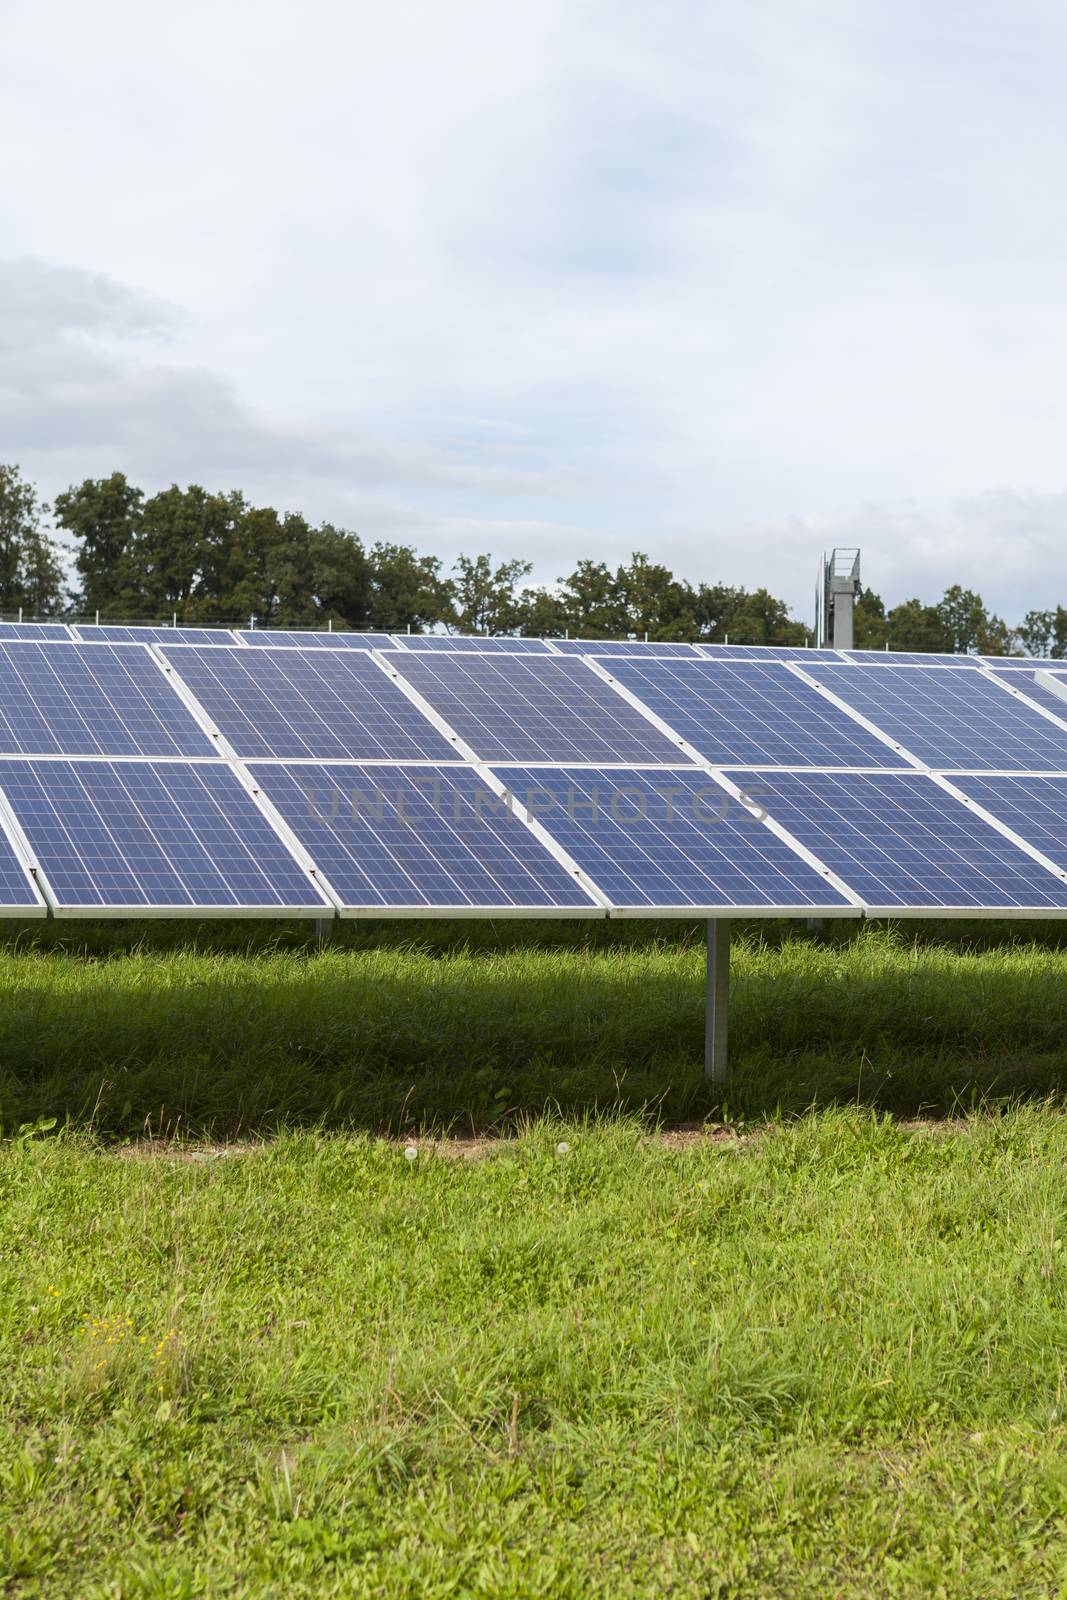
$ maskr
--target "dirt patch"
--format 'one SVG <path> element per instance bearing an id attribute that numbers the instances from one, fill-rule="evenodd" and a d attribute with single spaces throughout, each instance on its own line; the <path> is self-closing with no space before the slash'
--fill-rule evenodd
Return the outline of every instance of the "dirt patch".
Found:
<path id="1" fill-rule="evenodd" d="M 270 1141 L 187 1143 L 157 1139 L 144 1139 L 110 1147 L 106 1153 L 125 1159 L 168 1159 L 187 1162 L 209 1162 L 242 1156 L 254 1156 L 270 1148 Z M 400 1153 L 412 1147 L 422 1157 L 433 1156 L 448 1160 L 475 1161 L 491 1157 L 515 1146 L 520 1135 L 462 1135 L 392 1138 L 385 1141 Z M 692 1122 L 647 1133 L 640 1141 L 643 1146 L 655 1146 L 675 1152 L 714 1145 L 732 1147 L 751 1144 L 765 1134 L 766 1129 L 759 1127 L 743 1130 L 716 1122 Z M 901 1118 L 894 1126 L 908 1133 L 939 1137 L 966 1131 L 970 1123 L 956 1117 Z"/>
<path id="2" fill-rule="evenodd" d="M 231 1143 L 187 1143 L 157 1139 L 144 1139 L 108 1147 L 106 1153 L 124 1159 L 167 1159 L 190 1162 L 208 1162 L 231 1157 L 256 1155 L 268 1147 L 265 1142 Z"/>

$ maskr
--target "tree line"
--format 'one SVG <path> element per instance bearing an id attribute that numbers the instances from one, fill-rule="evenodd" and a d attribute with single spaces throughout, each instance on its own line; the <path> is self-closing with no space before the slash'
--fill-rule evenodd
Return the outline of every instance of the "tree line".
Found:
<path id="1" fill-rule="evenodd" d="M 253 505 L 240 491 L 210 492 L 195 484 L 148 495 L 120 473 L 70 486 L 49 508 L 16 466 L 0 464 L 0 613 L 47 618 L 94 615 L 108 621 L 177 620 L 181 624 L 305 628 L 333 627 L 394 632 L 442 627 L 455 632 L 546 636 L 615 637 L 802 645 L 812 642 L 811 630 L 768 590 L 683 580 L 639 551 L 617 568 L 584 558 L 552 588 L 526 584 L 533 564 L 522 560 L 494 561 L 490 554 L 460 555 L 452 568 L 406 544 L 379 541 L 367 548 L 356 532 L 327 523 L 312 525 L 302 514 Z M 863 590 L 855 607 L 855 644 L 865 648 L 1067 656 L 1067 609 L 1032 611 L 1014 628 L 990 612 L 976 593 L 953 585 L 935 605 L 912 598 L 888 609 L 872 590 Z"/>

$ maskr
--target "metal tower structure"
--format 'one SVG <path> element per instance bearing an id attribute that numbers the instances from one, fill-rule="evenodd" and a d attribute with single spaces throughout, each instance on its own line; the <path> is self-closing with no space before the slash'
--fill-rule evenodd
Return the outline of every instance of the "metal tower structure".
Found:
<path id="1" fill-rule="evenodd" d="M 848 648 L 853 647 L 853 610 L 855 598 L 860 591 L 860 550 L 856 548 L 834 548 L 828 557 L 823 555 L 816 591 L 816 644 L 821 647 Z"/>

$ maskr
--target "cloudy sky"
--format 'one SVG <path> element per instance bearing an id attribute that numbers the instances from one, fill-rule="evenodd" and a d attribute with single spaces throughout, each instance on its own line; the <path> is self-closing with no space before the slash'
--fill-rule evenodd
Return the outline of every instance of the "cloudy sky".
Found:
<path id="1" fill-rule="evenodd" d="M 1067 597 L 1067 10 L 1056 0 L 754 0 L 750 3 L 606 0 L 302 0 L 187 0 L 176 8 L 123 0 L 4 0 L 0 45 L 0 137 L 5 154 L 0 229 L 0 460 L 16 460 L 46 493 L 120 468 L 148 488 L 189 481 L 229 489 L 449 557 L 461 550 L 528 557 L 548 582 L 585 555 L 614 562 L 641 548 L 692 578 L 769 585 L 807 619 L 818 553 L 835 542 L 862 546 L 865 578 L 890 601 L 964 581 L 1010 616 Z"/>

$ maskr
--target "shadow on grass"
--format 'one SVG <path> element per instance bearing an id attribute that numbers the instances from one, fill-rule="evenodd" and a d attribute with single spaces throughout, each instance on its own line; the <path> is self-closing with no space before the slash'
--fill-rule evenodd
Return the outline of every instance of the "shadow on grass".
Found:
<path id="1" fill-rule="evenodd" d="M 888 928 L 829 925 L 824 937 L 805 937 L 794 924 L 751 925 L 736 938 L 731 1014 L 733 1078 L 725 1098 L 703 1081 L 703 930 L 699 924 L 577 923 L 346 924 L 317 950 L 305 925 L 268 929 L 218 924 L 47 927 L 14 932 L 0 947 L 0 1117 L 5 1131 L 44 1116 L 95 1127 L 105 1135 L 188 1132 L 233 1137 L 301 1123 L 400 1131 L 432 1125 L 495 1130 L 555 1108 L 569 1116 L 626 1108 L 669 1121 L 712 1113 L 750 1119 L 848 1100 L 905 1115 L 941 1111 L 990 1099 L 1058 1096 L 1067 1082 L 1067 930 L 985 924 Z"/>

